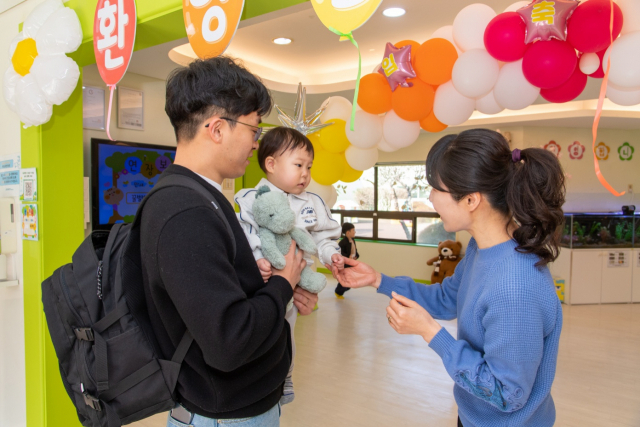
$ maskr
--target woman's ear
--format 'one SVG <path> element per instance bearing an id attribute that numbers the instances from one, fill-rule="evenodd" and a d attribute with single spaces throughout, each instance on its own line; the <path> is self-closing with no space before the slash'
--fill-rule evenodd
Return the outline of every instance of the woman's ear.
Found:
<path id="1" fill-rule="evenodd" d="M 482 199 L 482 195 L 480 193 L 476 192 L 477 193 L 472 193 L 466 196 L 463 200 L 466 207 L 468 208 L 469 212 L 472 212 L 476 210 L 479 206 Z"/>
<path id="2" fill-rule="evenodd" d="M 270 156 L 265 159 L 265 166 L 266 172 L 270 173 L 274 173 L 275 166 L 275 162 L 276 162 L 275 158 L 271 156 Z"/>

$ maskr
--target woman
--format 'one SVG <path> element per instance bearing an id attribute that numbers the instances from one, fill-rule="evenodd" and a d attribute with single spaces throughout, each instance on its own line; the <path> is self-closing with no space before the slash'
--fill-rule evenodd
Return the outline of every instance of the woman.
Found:
<path id="1" fill-rule="evenodd" d="M 389 323 L 398 333 L 421 335 L 442 359 L 448 373 L 455 381 L 454 394 L 459 410 L 458 424 L 466 427 L 525 426 L 546 427 L 555 424 L 555 408 L 550 392 L 555 373 L 562 320 L 562 311 L 547 264 L 558 257 L 559 226 L 563 223 L 564 176 L 558 161 L 552 153 L 536 148 L 511 151 L 505 139 L 498 132 L 476 129 L 444 137 L 436 143 L 428 155 L 426 167 L 427 178 L 432 188 L 430 199 L 448 232 L 468 231 L 472 235 L 465 256 L 453 275 L 439 284 L 424 287 L 405 277 L 392 278 L 382 275 L 366 264 L 351 260 L 346 261 L 352 268 L 332 272 L 341 284 L 348 287 L 372 286 L 392 298 L 387 313 Z M 458 338 L 454 338 L 433 319 L 458 319 Z"/>

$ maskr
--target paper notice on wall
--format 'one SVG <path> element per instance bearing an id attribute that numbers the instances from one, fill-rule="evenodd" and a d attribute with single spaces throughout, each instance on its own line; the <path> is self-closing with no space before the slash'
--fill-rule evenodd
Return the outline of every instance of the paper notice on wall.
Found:
<path id="1" fill-rule="evenodd" d="M 30 168 L 26 169 L 21 169 L 20 174 L 20 199 L 24 201 L 37 201 L 37 174 L 35 168 Z"/>
<path id="2" fill-rule="evenodd" d="M 22 204 L 22 240 L 31 240 L 35 241 L 39 240 L 38 219 L 37 204 Z"/>
<path id="3" fill-rule="evenodd" d="M 12 154 L 14 155 L 0 156 L 0 197 L 17 197 L 20 193 L 20 177 L 21 159 L 20 154 Z"/>

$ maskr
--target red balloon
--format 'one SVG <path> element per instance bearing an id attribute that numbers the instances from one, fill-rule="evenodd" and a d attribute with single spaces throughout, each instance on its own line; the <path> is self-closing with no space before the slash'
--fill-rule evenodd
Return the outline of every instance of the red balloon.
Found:
<path id="1" fill-rule="evenodd" d="M 526 79 L 533 85 L 540 88 L 552 88 L 560 86 L 570 78 L 576 68 L 578 61 L 575 50 L 567 41 L 550 40 L 548 41 L 540 41 L 535 43 L 529 47 L 524 56 L 522 65 L 523 73 Z"/>
<path id="2" fill-rule="evenodd" d="M 580 4 L 574 11 L 567 24 L 567 40 L 576 50 L 586 53 L 594 53 L 607 48 L 611 44 L 610 21 L 611 8 L 610 7 L 610 0 L 590 0 Z M 614 7 L 613 34 L 613 41 L 617 38 L 621 31 L 623 24 L 623 15 L 621 9 L 616 3 L 613 3 Z"/>
<path id="3" fill-rule="evenodd" d="M 600 60 L 600 65 L 598 69 L 593 73 L 589 75 L 589 77 L 596 78 L 604 78 L 604 72 L 603 65 L 604 67 L 603 60 L 604 56 L 608 48 L 606 48 L 596 53 L 598 56 Z"/>
<path id="4" fill-rule="evenodd" d="M 506 12 L 500 14 L 493 18 L 487 26 L 484 35 L 484 43 L 487 50 L 495 59 L 505 62 L 512 62 L 522 58 L 527 48 L 525 43 L 526 25 L 521 16 L 515 12 Z"/>
<path id="5" fill-rule="evenodd" d="M 588 78 L 585 74 L 581 72 L 580 68 L 576 67 L 574 72 L 570 78 L 564 83 L 556 88 L 546 89 L 541 89 L 540 94 L 543 98 L 550 102 L 557 103 L 562 103 L 570 101 L 574 99 L 580 95 L 586 86 Z"/>

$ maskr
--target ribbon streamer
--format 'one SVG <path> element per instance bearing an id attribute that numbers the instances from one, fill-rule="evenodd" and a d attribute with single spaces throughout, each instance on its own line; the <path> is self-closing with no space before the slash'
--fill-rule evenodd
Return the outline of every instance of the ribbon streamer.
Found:
<path id="1" fill-rule="evenodd" d="M 603 79 L 592 129 L 593 136 L 592 151 L 594 158 L 595 172 L 598 179 L 603 186 L 612 194 L 617 197 L 619 197 L 625 194 L 625 192 L 618 192 L 610 185 L 602 174 L 597 156 L 596 155 L 595 149 L 597 137 L 597 132 L 602 110 L 607 87 L 610 64 L 610 55 L 608 56 L 605 74 Z M 613 32 L 614 10 L 613 0 L 610 0 L 610 5 L 611 9 L 610 16 L 610 36 L 611 44 L 613 44 Z"/>
<path id="2" fill-rule="evenodd" d="M 358 49 L 359 59 L 358 75 L 357 76 L 354 98 L 352 105 L 352 111 L 350 129 L 352 131 L 354 131 L 355 120 L 356 106 L 357 101 L 359 92 L 359 88 L 361 77 L 361 52 L 358 45 L 353 36 L 351 32 L 347 33 L 343 33 L 339 31 L 332 27 L 328 29 L 341 37 L 340 41 L 346 40 L 346 39 L 350 40 L 353 45 Z"/>
<path id="3" fill-rule="evenodd" d="M 106 127 L 106 131 L 108 138 L 112 141 L 116 141 L 111 137 L 110 132 L 110 123 L 112 108 L 113 99 L 114 91 L 116 87 L 116 85 L 107 85 L 110 89 L 110 98 L 109 105 L 107 122 Z"/>

